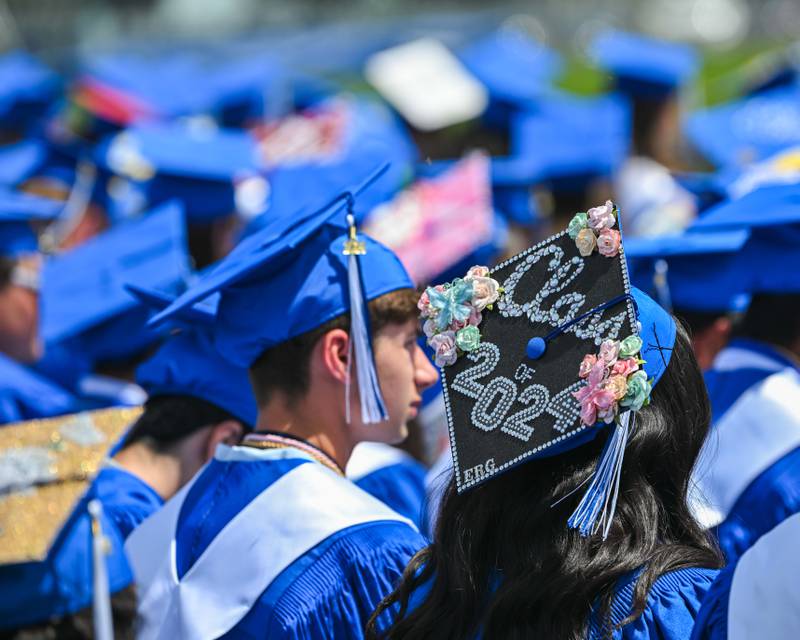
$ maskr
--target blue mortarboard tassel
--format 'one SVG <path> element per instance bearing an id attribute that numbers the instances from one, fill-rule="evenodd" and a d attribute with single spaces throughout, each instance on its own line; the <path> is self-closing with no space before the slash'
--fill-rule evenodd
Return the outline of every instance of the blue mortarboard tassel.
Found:
<path id="1" fill-rule="evenodd" d="M 568 521 L 568 527 L 579 530 L 582 536 L 589 536 L 596 532 L 598 527 L 602 526 L 602 539 L 606 539 L 612 523 L 618 496 L 624 454 L 628 438 L 635 421 L 635 413 L 629 410 L 621 413 L 612 434 L 607 441 L 588 489 Z"/>
<path id="2" fill-rule="evenodd" d="M 346 401 L 346 419 L 349 424 L 351 420 L 350 403 L 350 378 L 352 363 L 355 356 L 362 420 L 366 424 L 376 423 L 389 419 L 381 393 L 373 356 L 368 325 L 368 314 L 362 290 L 358 256 L 366 253 L 366 244 L 357 238 L 354 216 L 352 212 L 353 198 L 350 194 L 348 204 L 349 212 L 347 218 L 350 236 L 345 244 L 343 253 L 348 256 L 348 283 L 351 317 L 350 340 L 350 349 L 347 368 Z"/>
<path id="3" fill-rule="evenodd" d="M 103 534 L 101 523 L 101 519 L 103 511 L 101 503 L 96 499 L 88 502 L 87 509 L 92 521 L 93 576 L 93 613 L 94 637 L 98 640 L 114 640 L 112 616 L 109 581 L 106 563 L 106 557 L 109 553 L 109 541 Z"/>

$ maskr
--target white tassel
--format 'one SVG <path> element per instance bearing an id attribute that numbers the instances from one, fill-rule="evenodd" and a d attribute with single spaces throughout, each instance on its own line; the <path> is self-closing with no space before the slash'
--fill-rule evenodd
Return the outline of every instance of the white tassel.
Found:
<path id="1" fill-rule="evenodd" d="M 104 536 L 101 525 L 102 505 L 98 500 L 91 500 L 88 505 L 88 510 L 92 520 L 93 570 L 93 612 L 94 636 L 96 640 L 113 640 L 114 636 L 109 583 L 106 560 L 108 552 L 108 539 Z"/>
<path id="2" fill-rule="evenodd" d="M 568 526 L 580 530 L 581 535 L 586 536 L 593 534 L 602 526 L 602 539 L 606 539 L 610 530 L 617 503 L 624 454 L 630 432 L 635 423 L 635 414 L 631 411 L 626 411 L 619 416 L 619 421 L 608 441 L 599 461 L 590 485 L 578 506 L 569 519 Z"/>
<path id="3" fill-rule="evenodd" d="M 363 244 L 359 245 L 355 237 L 355 223 L 352 214 L 347 218 L 351 231 L 351 235 L 344 252 L 348 255 L 348 283 L 351 318 L 350 335 L 350 346 L 347 369 L 346 396 L 346 417 L 349 424 L 351 419 L 350 410 L 350 383 L 351 363 L 354 358 L 358 383 L 362 421 L 366 424 L 378 423 L 388 418 L 375 367 L 368 327 L 368 315 L 362 290 L 358 256 L 364 253 Z"/>

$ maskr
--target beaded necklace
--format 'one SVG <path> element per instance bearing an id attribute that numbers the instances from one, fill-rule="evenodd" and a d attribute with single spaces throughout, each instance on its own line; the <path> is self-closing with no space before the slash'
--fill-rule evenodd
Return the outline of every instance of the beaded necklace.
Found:
<path id="1" fill-rule="evenodd" d="M 318 462 L 330 469 L 339 475 L 344 477 L 344 473 L 334 459 L 320 449 L 301 439 L 285 434 L 281 434 L 274 432 L 260 432 L 246 435 L 239 445 L 259 449 L 280 449 L 293 448 L 301 451 L 311 456 Z"/>

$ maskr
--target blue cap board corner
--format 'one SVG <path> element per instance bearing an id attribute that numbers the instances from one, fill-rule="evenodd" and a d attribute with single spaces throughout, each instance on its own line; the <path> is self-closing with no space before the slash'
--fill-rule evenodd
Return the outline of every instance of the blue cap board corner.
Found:
<path id="1" fill-rule="evenodd" d="M 125 289 L 125 284 L 132 281 L 151 287 L 168 291 L 185 283 L 191 274 L 182 205 L 174 201 L 165 204 L 141 218 L 122 223 L 69 251 L 45 260 L 42 276 L 40 330 L 45 346 L 70 340 L 94 360 L 112 360 L 124 358 L 156 340 L 160 334 L 145 326 L 150 312 Z"/>
<path id="2" fill-rule="evenodd" d="M 596 64 L 613 75 L 616 81 L 616 88 L 626 94 L 644 98 L 658 98 L 671 93 L 691 80 L 699 69 L 701 62 L 696 51 L 689 45 L 666 41 L 635 33 L 611 30 L 600 33 L 590 45 L 590 54 Z"/>
<path id="3" fill-rule="evenodd" d="M 247 428 L 255 427 L 258 411 L 246 369 L 232 364 L 221 356 L 214 345 L 213 334 L 218 295 L 212 304 L 202 301 L 177 313 L 170 321 L 177 328 L 164 342 L 155 353 L 137 368 L 136 381 L 147 393 L 150 398 L 165 395 L 188 395 L 211 403 L 223 409 L 242 421 Z M 134 286 L 128 286 L 129 291 L 145 304 L 155 310 L 165 309 L 176 297 L 162 292 Z"/>
<path id="4" fill-rule="evenodd" d="M 39 231 L 34 226 L 42 227 L 61 216 L 64 204 L 59 201 L 15 190 L 9 187 L 0 187 L 0 256 L 14 257 L 39 252 Z"/>
<path id="5" fill-rule="evenodd" d="M 0 457 L 5 463 L 26 471 L 16 474 L 5 488 L 6 495 L 0 515 L 2 525 L 0 555 L 0 629 L 12 629 L 37 624 L 82 610 L 131 584 L 132 575 L 124 554 L 122 538 L 110 520 L 100 512 L 93 516 L 89 513 L 89 505 L 96 500 L 89 483 L 108 450 L 139 413 L 139 409 L 111 409 L 6 425 L 0 432 Z M 108 593 L 95 593 L 98 576 L 102 573 L 108 577 Z M 106 549 L 107 553 L 97 553 L 99 543 Z M 54 437 L 59 438 L 59 448 L 52 445 Z"/>

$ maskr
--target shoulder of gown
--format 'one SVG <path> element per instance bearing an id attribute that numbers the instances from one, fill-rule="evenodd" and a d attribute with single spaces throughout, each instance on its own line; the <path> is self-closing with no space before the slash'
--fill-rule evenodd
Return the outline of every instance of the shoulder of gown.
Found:
<path id="1" fill-rule="evenodd" d="M 104 467 L 95 479 L 90 490 L 100 501 L 103 506 L 104 514 L 116 527 L 124 540 L 139 524 L 162 506 L 164 502 L 154 489 L 138 477 L 122 468 L 114 467 Z"/>
<path id="2" fill-rule="evenodd" d="M 224 637 L 231 638 L 267 638 L 278 637 L 286 639 L 361 638 L 367 621 L 381 600 L 393 590 L 413 555 L 425 545 L 425 541 L 412 527 L 400 522 L 379 521 L 357 525 L 333 535 L 293 562 L 273 581 L 244 619 Z M 391 621 L 390 615 L 383 615 L 379 622 L 379 629 L 387 628 Z"/>
<path id="3" fill-rule="evenodd" d="M 622 628 L 620 638 L 624 640 L 685 640 L 690 636 L 703 600 L 719 572 L 717 570 L 700 568 L 686 568 L 667 573 L 659 577 L 652 586 L 648 595 L 644 612 L 638 618 Z M 624 599 L 625 614 L 621 619 L 628 615 L 635 580 L 631 580 L 622 589 L 615 603 L 614 610 Z"/>
<path id="4" fill-rule="evenodd" d="M 365 491 L 381 501 L 395 511 L 415 523 L 418 528 L 422 531 L 425 517 L 426 488 L 425 484 L 426 468 L 415 460 L 410 458 L 378 469 L 356 480 L 355 484 Z"/>

